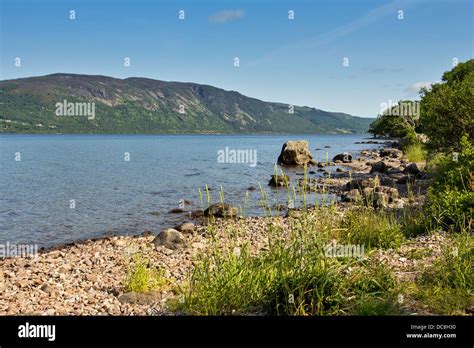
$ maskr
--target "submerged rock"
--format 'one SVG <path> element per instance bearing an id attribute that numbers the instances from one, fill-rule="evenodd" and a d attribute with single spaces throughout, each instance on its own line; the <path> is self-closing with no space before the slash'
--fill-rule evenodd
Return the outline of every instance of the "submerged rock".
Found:
<path id="1" fill-rule="evenodd" d="M 178 214 L 183 213 L 186 211 L 180 208 L 173 208 L 175 209 L 171 209 L 168 213 L 174 214 Z"/>
<path id="2" fill-rule="evenodd" d="M 288 175 L 272 175 L 268 185 L 270 186 L 277 187 L 283 187 L 289 184 L 290 180 L 290 179 Z"/>

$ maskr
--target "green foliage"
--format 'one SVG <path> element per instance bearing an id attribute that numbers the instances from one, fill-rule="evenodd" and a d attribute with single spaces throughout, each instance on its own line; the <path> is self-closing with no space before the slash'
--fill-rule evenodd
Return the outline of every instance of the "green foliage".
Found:
<path id="1" fill-rule="evenodd" d="M 349 211 L 344 218 L 340 235 L 343 240 L 348 243 L 365 245 L 367 249 L 374 248 L 396 248 L 405 239 L 398 224 L 392 216 L 387 213 L 381 212 L 376 212 L 370 208 L 362 208 L 360 209 L 354 209 Z"/>
<path id="2" fill-rule="evenodd" d="M 402 138 L 411 133 L 414 133 L 418 123 L 418 116 L 417 112 L 419 107 L 416 102 L 405 100 L 403 101 L 399 101 L 398 104 L 392 106 L 377 116 L 376 120 L 371 123 L 369 130 L 369 132 L 378 135 Z M 413 109 L 408 109 L 409 107 Z"/>
<path id="3" fill-rule="evenodd" d="M 166 284 L 166 280 L 164 277 L 164 269 L 150 266 L 149 261 L 143 254 L 138 253 L 133 255 L 130 261 L 124 283 L 125 290 L 130 293 L 130 291 L 143 293 L 160 287 Z"/>
<path id="4" fill-rule="evenodd" d="M 300 211 L 290 218 L 291 231 L 287 237 L 279 224 L 268 222 L 268 250 L 255 254 L 251 253 L 248 246 L 240 247 L 240 254 L 233 253 L 233 246 L 223 245 L 218 242 L 199 259 L 187 284 L 181 288 L 185 300 L 173 304 L 174 309 L 195 315 L 222 315 L 260 313 L 270 315 L 294 315 L 399 314 L 393 303 L 398 290 L 398 284 L 393 274 L 386 265 L 374 260 L 342 257 L 328 257 L 325 253 L 325 248 L 341 230 L 340 222 L 331 207 L 318 207 L 315 211 L 309 210 Z M 378 304 L 369 304 L 369 297 Z"/>
<path id="5" fill-rule="evenodd" d="M 474 206 L 474 148 L 473 143 L 465 136 L 460 140 L 461 152 L 448 155 L 439 155 L 430 163 L 431 169 L 436 175 L 434 184 L 430 187 L 427 199 L 427 213 L 443 228 L 459 230 L 464 227 L 468 228 L 472 226 L 472 217 Z"/>
<path id="6" fill-rule="evenodd" d="M 431 91 L 425 90 L 422 93 L 421 108 L 421 126 L 423 131 L 429 138 L 428 146 L 431 151 L 439 151 L 444 152 L 459 151 L 461 147 L 461 139 L 463 135 L 467 134 L 470 139 L 474 139 L 474 60 L 470 60 L 464 63 L 461 63 L 450 71 L 443 74 L 442 83 L 433 85 Z"/>
<path id="7" fill-rule="evenodd" d="M 404 150 L 404 154 L 406 158 L 407 158 L 409 162 L 421 162 L 425 161 L 427 157 L 427 153 L 423 146 L 424 145 L 422 145 L 418 143 L 414 143 L 416 144 L 408 145 Z"/>
<path id="8" fill-rule="evenodd" d="M 422 274 L 418 282 L 416 297 L 423 303 L 429 306 L 435 313 L 447 315 L 463 315 L 468 314 L 468 310 L 474 306 L 474 296 L 473 292 L 474 284 L 474 272 L 472 272 L 472 268 L 474 260 L 474 239 L 468 230 L 464 230 L 463 232 L 455 236 L 453 242 L 444 247 L 442 257 L 438 260 Z"/>

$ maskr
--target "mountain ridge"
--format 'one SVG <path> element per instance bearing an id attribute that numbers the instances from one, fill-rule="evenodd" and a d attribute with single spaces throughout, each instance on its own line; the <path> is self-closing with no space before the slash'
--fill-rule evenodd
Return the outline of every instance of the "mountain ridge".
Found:
<path id="1" fill-rule="evenodd" d="M 67 73 L 54 74 L 0 81 L 1 110 L 0 123 L 4 132 L 23 133 L 136 133 L 152 134 L 175 133 L 349 133 L 359 133 L 366 132 L 372 119 L 359 117 L 340 112 L 330 112 L 306 106 L 292 106 L 286 103 L 265 101 L 243 95 L 240 92 L 192 82 L 161 81 L 144 77 L 130 77 L 122 79 L 103 75 L 90 75 Z M 70 103 L 94 103 L 95 117 L 90 117 L 80 114 L 66 116 L 58 114 L 56 105 L 64 100 Z"/>

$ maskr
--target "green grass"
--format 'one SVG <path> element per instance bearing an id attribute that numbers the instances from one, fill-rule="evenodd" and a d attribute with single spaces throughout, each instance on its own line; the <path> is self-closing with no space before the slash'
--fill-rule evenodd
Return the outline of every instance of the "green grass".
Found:
<path id="1" fill-rule="evenodd" d="M 167 282 L 166 278 L 164 278 L 164 269 L 151 266 L 149 261 L 143 254 L 137 253 L 130 258 L 126 277 L 124 281 L 124 287 L 127 292 L 137 292 L 142 293 L 159 288 L 166 284 Z"/>
<path id="2" fill-rule="evenodd" d="M 228 239 L 223 246 L 217 237 L 212 247 L 199 258 L 187 283 L 181 285 L 180 291 L 184 300 L 171 303 L 171 308 L 188 314 L 197 315 L 263 314 L 272 315 L 305 315 L 390 314 L 400 313 L 394 301 L 399 287 L 394 275 L 386 265 L 374 260 L 342 257 L 327 257 L 324 252 L 325 248 L 341 231 L 341 220 L 331 207 L 319 207 L 313 210 L 302 210 L 294 213 L 290 219 L 291 230 L 287 235 L 280 226 L 270 221 L 267 225 L 268 250 L 256 254 L 251 254 L 248 245 L 240 246 L 240 255 L 232 252 L 234 245 Z M 369 297 L 379 305 L 368 302 Z"/>
<path id="3" fill-rule="evenodd" d="M 412 144 L 414 145 L 410 145 L 405 149 L 404 153 L 409 162 L 423 162 L 426 160 L 427 154 L 426 150 L 424 150 L 423 146 L 420 144 Z"/>
<path id="4" fill-rule="evenodd" d="M 364 245 L 367 249 L 378 248 L 397 248 L 404 239 L 404 236 L 398 224 L 393 215 L 385 212 L 377 212 L 370 208 L 362 208 L 360 209 L 353 209 L 347 212 L 342 223 L 342 228 L 340 234 L 341 239 L 347 243 L 352 244 L 359 244 Z"/>
<path id="5" fill-rule="evenodd" d="M 474 302 L 474 296 L 473 292 L 474 282 L 474 274 L 473 270 L 474 260 L 474 252 L 473 248 L 474 242 L 473 236 L 466 230 L 458 234 L 454 234 L 452 244 L 444 246 L 442 257 L 434 262 L 421 276 L 417 285 L 416 298 L 422 303 L 428 306 L 433 313 L 448 315 L 464 315 L 473 310 Z"/>

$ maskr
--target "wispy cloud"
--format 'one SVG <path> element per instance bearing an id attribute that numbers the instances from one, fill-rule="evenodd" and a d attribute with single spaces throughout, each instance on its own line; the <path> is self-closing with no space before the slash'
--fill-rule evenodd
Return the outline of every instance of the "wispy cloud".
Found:
<path id="1" fill-rule="evenodd" d="M 375 8 L 366 13 L 365 15 L 336 28 L 313 37 L 280 47 L 251 63 L 250 65 L 257 65 L 266 61 L 271 60 L 273 56 L 287 50 L 314 48 L 326 44 L 330 43 L 340 38 L 344 37 L 361 29 L 389 15 L 395 16 L 400 7 L 406 10 L 414 1 L 402 0 L 396 0 L 387 4 Z"/>
<path id="2" fill-rule="evenodd" d="M 209 21 L 215 23 L 225 23 L 236 20 L 242 18 L 245 14 L 246 13 L 242 10 L 239 9 L 235 10 L 227 10 L 221 11 L 209 17 Z"/>
<path id="3" fill-rule="evenodd" d="M 434 82 L 430 81 L 422 81 L 414 83 L 406 88 L 405 91 L 407 93 L 410 95 L 418 94 L 421 88 L 425 88 L 430 89 L 432 84 L 437 83 L 437 81 Z"/>

